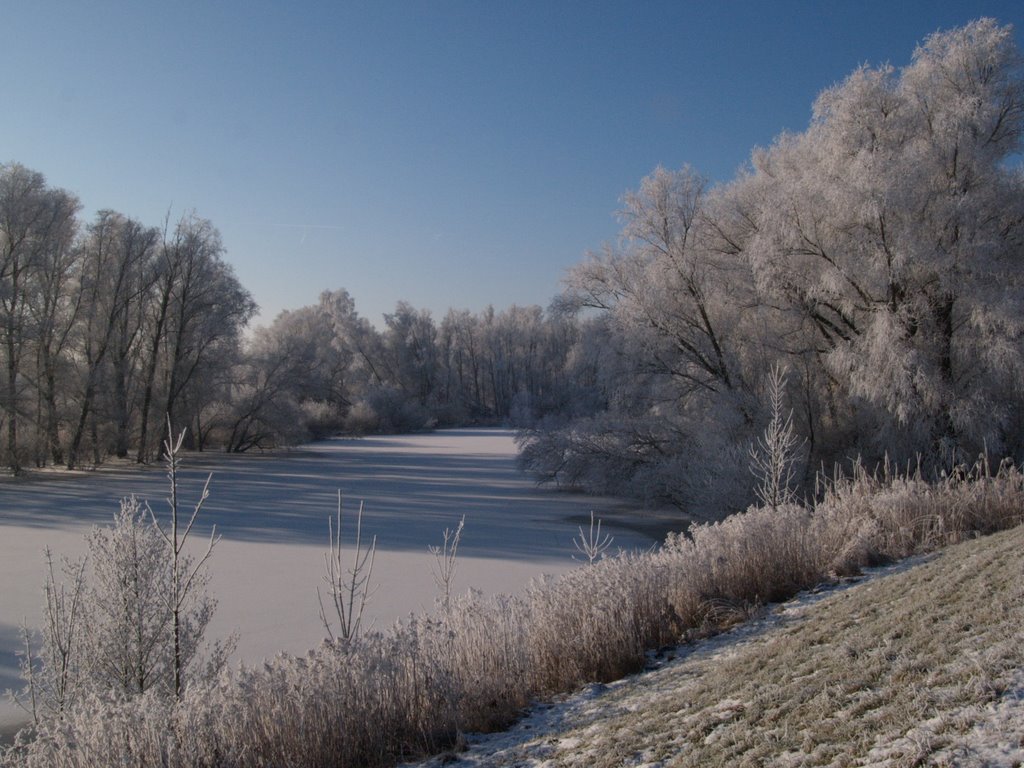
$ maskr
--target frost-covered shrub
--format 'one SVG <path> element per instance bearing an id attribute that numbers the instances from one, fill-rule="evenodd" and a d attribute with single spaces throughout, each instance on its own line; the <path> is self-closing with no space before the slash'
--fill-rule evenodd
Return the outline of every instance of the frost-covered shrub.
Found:
<path id="1" fill-rule="evenodd" d="M 534 672 L 539 690 L 558 690 L 594 681 L 607 681 L 641 669 L 645 650 L 678 640 L 681 628 L 671 604 L 666 600 L 673 575 L 672 567 L 680 562 L 663 556 L 662 552 L 623 553 L 569 573 L 544 589 L 527 594 L 531 605 L 530 638 L 529 646 L 534 654 Z"/>
<path id="2" fill-rule="evenodd" d="M 749 604 L 778 601 L 821 579 L 823 569 L 820 561 L 822 556 L 812 522 L 813 513 L 803 507 L 788 505 L 780 508 L 763 507 L 750 509 L 720 522 L 691 526 L 689 540 L 684 544 L 677 541 L 675 546 L 684 548 L 692 562 L 692 578 L 704 599 L 723 600 L 738 604 Z"/>
<path id="3" fill-rule="evenodd" d="M 519 430 L 516 439 L 519 450 L 518 466 L 536 475 L 540 481 L 567 487 L 581 488 L 594 493 L 631 497 L 650 504 L 671 503 L 698 514 L 706 510 L 740 510 L 753 500 L 746 448 L 727 433 L 692 424 L 684 425 L 661 415 L 627 419 L 606 413 L 565 424 L 547 422 L 534 429 Z"/>
<path id="4" fill-rule="evenodd" d="M 197 560 L 183 549 L 208 493 L 208 481 L 188 518 L 179 519 L 178 474 L 183 433 L 164 442 L 169 484 L 170 524 L 164 529 L 150 508 L 133 496 L 123 499 L 110 527 L 94 527 L 86 537 L 88 556 L 76 562 L 65 561 L 63 569 L 66 582 L 58 585 L 50 552 L 46 551 L 47 573 L 44 588 L 44 618 L 38 652 L 31 631 L 24 629 L 25 646 L 21 666 L 25 689 L 15 697 L 31 715 L 37 736 L 31 749 L 42 748 L 61 738 L 72 722 L 88 721 L 90 708 L 104 709 L 103 701 L 133 714 L 144 704 L 132 705 L 132 698 L 181 699 L 187 688 L 215 677 L 233 649 L 233 639 L 213 645 L 201 654 L 204 635 L 216 604 L 207 592 L 208 574 L 204 567 L 218 540 L 214 534 Z M 104 739 L 103 744 L 117 743 L 117 739 Z"/>
<path id="5" fill-rule="evenodd" d="M 123 500 L 111 527 L 94 527 L 87 536 L 90 569 L 86 594 L 81 653 L 90 687 L 98 691 L 113 690 L 124 694 L 141 693 L 158 686 L 165 694 L 173 689 L 173 651 L 168 630 L 171 618 L 167 603 L 172 577 L 166 546 L 145 507 L 133 496 Z M 201 635 L 212 614 L 213 602 L 204 596 L 189 622 Z M 190 641 L 185 659 L 190 661 L 195 649 Z"/>
<path id="6" fill-rule="evenodd" d="M 959 465 L 933 483 L 927 482 L 918 468 L 901 474 L 888 464 L 874 475 L 857 466 L 852 477 L 841 477 L 830 482 L 822 500 L 817 506 L 818 514 L 857 522 L 872 530 L 872 547 L 875 555 L 884 558 L 897 558 L 956 542 L 966 536 L 990 533 L 1018 524 L 1022 519 L 1021 497 L 1024 492 L 1024 474 L 1006 460 L 994 469 L 983 455 L 973 466 Z"/>
<path id="7" fill-rule="evenodd" d="M 448 402 L 434 405 L 431 410 L 437 426 L 441 428 L 463 426 L 474 423 L 476 421 L 470 410 L 464 403 L 456 402 Z"/>
<path id="8" fill-rule="evenodd" d="M 379 423 L 378 418 L 371 405 L 363 399 L 352 405 L 346 414 L 343 423 L 344 430 L 349 433 L 359 435 L 371 433 L 377 430 Z"/>
<path id="9" fill-rule="evenodd" d="M 18 698 L 30 710 L 35 723 L 62 716 L 83 696 L 108 694 L 119 698 L 152 691 L 173 698 L 177 688 L 212 674 L 222 664 L 231 646 L 214 646 L 210 654 L 204 657 L 202 646 L 205 631 L 217 603 L 206 591 L 208 575 L 187 556 L 178 558 L 179 574 L 191 575 L 186 588 L 179 588 L 179 600 L 174 600 L 175 563 L 168 551 L 168 545 L 149 510 L 134 497 L 124 498 L 111 526 L 94 528 L 85 536 L 89 554 L 82 560 L 64 565 L 65 584 L 57 584 L 49 554 L 45 588 L 46 606 L 39 650 L 34 651 L 31 634 L 26 629 L 26 649 L 22 662 L 22 675 L 27 685 Z"/>
<path id="10" fill-rule="evenodd" d="M 340 407 L 333 403 L 323 400 L 310 400 L 302 403 L 301 408 L 303 420 L 311 438 L 315 440 L 323 439 L 336 434 L 344 429 L 345 419 Z"/>
<path id="11" fill-rule="evenodd" d="M 364 398 L 354 404 L 345 417 L 345 430 L 356 434 L 377 433 L 407 433 L 433 427 L 436 422 L 428 409 L 398 389 L 390 387 L 379 387 L 374 389 Z"/>

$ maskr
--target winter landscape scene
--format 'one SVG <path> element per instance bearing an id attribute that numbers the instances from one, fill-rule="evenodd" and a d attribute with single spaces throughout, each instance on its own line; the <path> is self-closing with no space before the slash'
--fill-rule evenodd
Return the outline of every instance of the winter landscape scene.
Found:
<path id="1" fill-rule="evenodd" d="M 731 3 L 315 4 L 68 5 L 46 1 L 10 11 L 3 57 L 7 103 L 0 170 L 0 700 L 0 766 L 534 766 L 1024 766 L 1024 15 L 1014 2 Z"/>

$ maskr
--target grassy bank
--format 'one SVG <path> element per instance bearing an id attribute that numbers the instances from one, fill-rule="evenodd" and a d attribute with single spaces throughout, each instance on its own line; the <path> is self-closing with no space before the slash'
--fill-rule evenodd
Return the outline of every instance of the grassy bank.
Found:
<path id="1" fill-rule="evenodd" d="M 811 599 L 780 606 L 771 615 L 688 651 L 677 661 L 619 684 L 596 696 L 582 696 L 566 705 L 555 718 L 543 712 L 525 729 L 490 748 L 475 748 L 455 765 L 602 767 L 606 766 L 914 766 L 918 765 L 1013 766 L 1024 760 L 1024 648 L 1020 631 L 1024 625 L 1023 528 L 1017 529 L 957 545 L 910 567 Z"/>

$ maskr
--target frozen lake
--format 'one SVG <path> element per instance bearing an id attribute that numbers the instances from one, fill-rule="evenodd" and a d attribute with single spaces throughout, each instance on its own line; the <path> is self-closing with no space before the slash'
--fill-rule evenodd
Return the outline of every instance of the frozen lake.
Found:
<path id="1" fill-rule="evenodd" d="M 335 439 L 283 453 L 257 455 L 194 454 L 185 456 L 179 492 L 183 509 L 190 509 L 207 475 L 212 471 L 211 493 L 196 529 L 201 540 L 215 523 L 222 538 L 210 562 L 211 592 L 220 601 L 208 637 L 240 633 L 237 657 L 253 662 L 282 650 L 298 654 L 318 644 L 325 634 L 319 618 L 316 588 L 322 584 L 328 517 L 334 515 L 339 488 L 345 497 L 344 536 L 350 542 L 359 501 L 365 501 L 363 537 L 377 536 L 378 548 L 373 581 L 378 587 L 366 611 L 378 629 L 409 613 L 431 610 L 436 593 L 428 545 L 441 545 L 443 529 L 452 528 L 466 515 L 455 591 L 516 592 L 540 573 L 558 573 L 575 566 L 572 540 L 593 509 L 618 548 L 647 548 L 660 540 L 665 530 L 683 525 L 671 515 L 644 513 L 619 502 L 540 487 L 516 469 L 512 431 L 499 429 L 464 429 L 417 435 Z M 15 651 L 20 647 L 19 624 L 39 625 L 44 548 L 75 557 L 84 551 L 83 535 L 93 525 L 109 523 L 121 497 L 132 494 L 148 500 L 159 518 L 166 519 L 167 482 L 163 470 L 128 467 L 87 474 L 0 481 L 0 691 L 20 686 Z M 0 728 L 22 717 L 6 700 L 0 706 Z"/>

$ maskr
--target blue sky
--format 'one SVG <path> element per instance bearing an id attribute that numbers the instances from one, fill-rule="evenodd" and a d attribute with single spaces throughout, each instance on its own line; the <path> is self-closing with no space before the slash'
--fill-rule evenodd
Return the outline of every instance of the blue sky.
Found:
<path id="1" fill-rule="evenodd" d="M 618 199 L 657 166 L 692 165 L 716 181 L 729 180 L 757 145 L 767 145 L 780 131 L 806 128 L 814 96 L 865 62 L 904 65 L 926 34 L 988 15 L 1024 31 L 1024 4 L 1000 0 L 815 2 L 294 2 L 36 2 L 7 4 L 0 58 L 0 161 L 19 161 L 81 197 L 86 219 L 105 206 L 155 225 L 193 209 L 220 228 L 230 263 L 262 308 L 261 322 L 269 322 L 279 311 L 314 303 L 322 289 L 348 288 L 360 313 L 377 323 L 401 299 L 431 310 L 438 321 L 448 309 L 549 303 L 566 269 L 616 235 Z"/>

